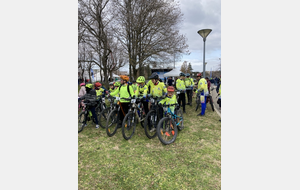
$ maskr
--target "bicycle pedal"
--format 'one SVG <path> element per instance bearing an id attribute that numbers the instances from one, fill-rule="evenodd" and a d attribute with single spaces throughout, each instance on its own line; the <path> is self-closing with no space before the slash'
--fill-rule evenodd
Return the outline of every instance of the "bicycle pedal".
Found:
<path id="1" fill-rule="evenodd" d="M 166 134 L 165 132 L 166 136 L 170 136 L 170 135 L 167 131 Z"/>
<path id="2" fill-rule="evenodd" d="M 175 132 L 173 130 L 172 129 L 172 132 L 171 132 L 174 137 Z"/>

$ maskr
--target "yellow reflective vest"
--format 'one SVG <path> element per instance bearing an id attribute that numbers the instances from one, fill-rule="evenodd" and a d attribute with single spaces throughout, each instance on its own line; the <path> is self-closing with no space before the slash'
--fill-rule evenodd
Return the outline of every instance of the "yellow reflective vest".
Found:
<path id="1" fill-rule="evenodd" d="M 127 90 L 128 87 L 127 86 L 128 85 L 127 83 L 122 85 L 118 88 L 116 88 L 118 89 L 113 92 L 109 94 L 112 96 L 114 96 L 118 94 L 119 92 L 120 98 L 127 98 L 131 97 L 130 95 L 131 93 L 132 97 L 134 94 L 134 92 L 131 85 L 129 85 L 129 88 L 130 94 L 129 94 Z M 121 104 L 122 103 L 126 103 L 131 102 L 123 99 L 120 99 Z"/>

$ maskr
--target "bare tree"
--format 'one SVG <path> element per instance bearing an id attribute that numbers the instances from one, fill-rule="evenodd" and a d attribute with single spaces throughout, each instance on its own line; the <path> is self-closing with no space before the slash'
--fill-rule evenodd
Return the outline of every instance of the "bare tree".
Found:
<path id="1" fill-rule="evenodd" d="M 110 43 L 109 38 L 109 24 L 112 19 L 109 13 L 109 0 L 79 0 L 79 19 L 83 26 L 86 30 L 87 34 L 85 38 L 86 43 L 93 51 L 93 62 L 100 67 L 103 73 L 105 81 L 105 86 L 108 87 L 108 77 L 109 65 L 112 62 L 108 62 L 109 56 L 112 51 L 109 44 Z"/>
<path id="2" fill-rule="evenodd" d="M 188 69 L 187 61 L 184 61 L 182 65 L 181 64 L 181 68 L 180 71 L 184 73 L 187 73 Z"/>
<path id="3" fill-rule="evenodd" d="M 187 48 L 185 36 L 179 34 L 179 30 L 177 26 L 183 18 L 178 4 L 172 0 L 154 0 L 150 1 L 146 0 L 114 0 L 116 8 L 115 17 L 116 17 L 114 31 L 119 40 L 127 52 L 129 61 L 129 69 L 131 75 L 131 67 L 135 79 L 138 68 L 142 69 L 146 62 L 152 62 L 159 57 L 160 59 L 164 59 L 168 56 L 173 57 L 174 51 L 176 48 L 177 52 L 183 53 Z M 168 62 L 170 62 L 170 58 Z"/>

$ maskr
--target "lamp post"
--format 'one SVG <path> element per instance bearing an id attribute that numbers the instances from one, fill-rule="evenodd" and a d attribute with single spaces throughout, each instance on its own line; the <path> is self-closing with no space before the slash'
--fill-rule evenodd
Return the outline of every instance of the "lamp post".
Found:
<path id="1" fill-rule="evenodd" d="M 205 79 L 205 44 L 206 38 L 210 33 L 212 30 L 213 29 L 201 29 L 203 30 L 199 30 L 197 33 L 203 38 L 204 45 L 203 48 L 204 46 L 203 51 L 203 76 Z"/>

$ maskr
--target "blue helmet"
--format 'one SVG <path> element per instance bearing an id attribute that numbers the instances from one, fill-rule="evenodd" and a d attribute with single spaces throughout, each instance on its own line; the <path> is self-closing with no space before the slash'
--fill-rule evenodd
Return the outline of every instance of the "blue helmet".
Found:
<path id="1" fill-rule="evenodd" d="M 188 73 L 186 73 L 186 76 L 189 77 L 191 75 Z"/>
<path id="2" fill-rule="evenodd" d="M 182 72 L 181 71 L 180 76 L 187 76 Z"/>

